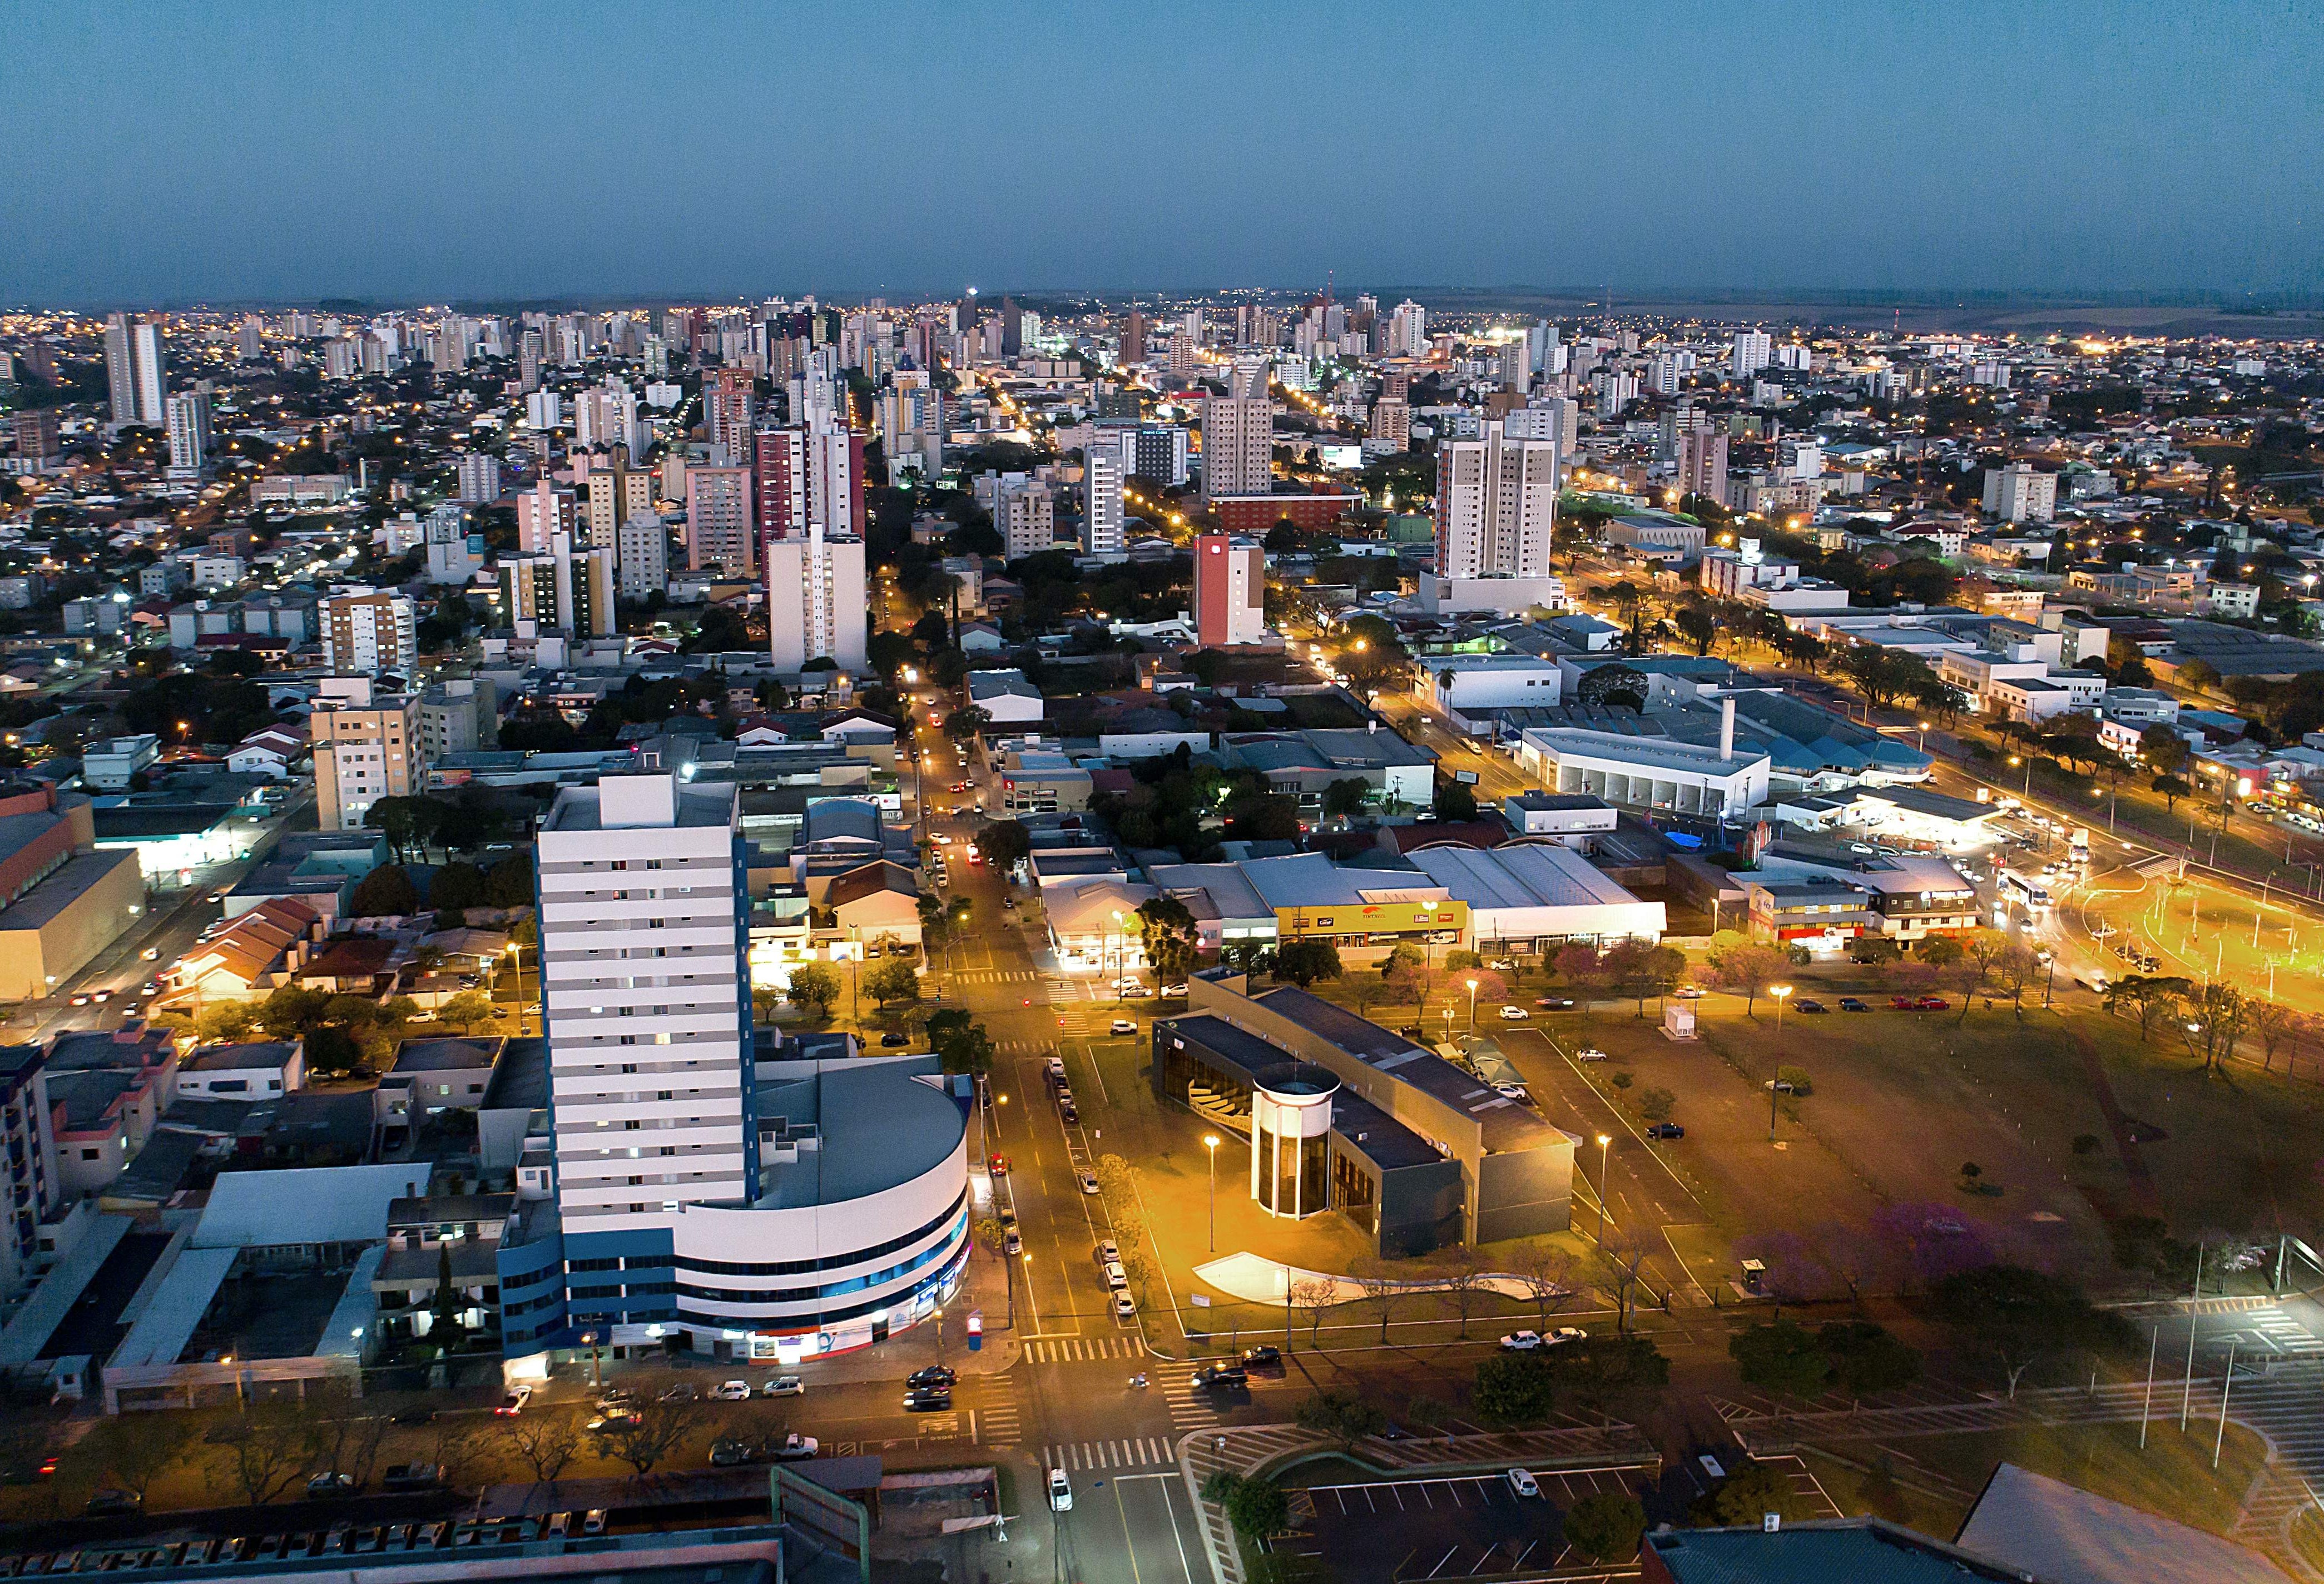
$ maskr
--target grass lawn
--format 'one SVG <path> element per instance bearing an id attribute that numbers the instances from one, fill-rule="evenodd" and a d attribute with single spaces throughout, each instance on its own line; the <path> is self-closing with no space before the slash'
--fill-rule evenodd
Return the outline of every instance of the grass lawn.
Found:
<path id="1" fill-rule="evenodd" d="M 2264 1461 L 2265 1446 L 2259 1437 L 2230 1423 L 2219 1469 L 2210 1467 L 2216 1421 L 2197 1423 L 2182 1435 L 2173 1421 L 2161 1418 L 2149 1425 L 2148 1446 L 2140 1450 L 2136 1422 L 2025 1427 L 2005 1432 L 1897 1438 L 1892 1449 L 1974 1496 L 2000 1461 L 2007 1461 L 2117 1501 L 2216 1533 L 2227 1534 L 2238 1518 L 2242 1498 Z M 1859 1442 L 1847 1448 L 1851 1456 L 1869 1455 Z M 1913 1467 L 1899 1457 L 1895 1465 L 1903 1478 Z"/>

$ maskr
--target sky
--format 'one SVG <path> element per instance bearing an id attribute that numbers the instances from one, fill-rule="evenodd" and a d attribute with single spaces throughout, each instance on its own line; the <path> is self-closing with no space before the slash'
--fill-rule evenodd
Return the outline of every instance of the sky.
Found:
<path id="1" fill-rule="evenodd" d="M 1616 297 L 1700 291 L 2317 292 L 2324 281 L 2324 0 L 1724 4 L 1268 4 L 895 3 L 476 4 L 0 0 L 0 301 L 96 305 L 346 297 L 412 301 L 839 294 L 1307 288 L 1333 271 L 1341 288 L 1610 288 Z"/>

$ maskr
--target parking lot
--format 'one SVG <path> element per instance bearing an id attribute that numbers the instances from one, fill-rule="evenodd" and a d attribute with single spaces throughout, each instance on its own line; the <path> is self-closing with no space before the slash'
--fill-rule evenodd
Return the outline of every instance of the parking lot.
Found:
<path id="1" fill-rule="evenodd" d="M 1413 1580 L 1546 1576 L 1567 1560 L 1562 1533 L 1562 1514 L 1584 1496 L 1635 1489 L 1646 1472 L 1635 1467 L 1536 1473 L 1540 1497 L 1519 1498 L 1504 1475 L 1495 1474 L 1316 1486 L 1304 1493 L 1313 1511 L 1289 1548 L 1316 1557 L 1348 1584 L 1405 1584 Z"/>

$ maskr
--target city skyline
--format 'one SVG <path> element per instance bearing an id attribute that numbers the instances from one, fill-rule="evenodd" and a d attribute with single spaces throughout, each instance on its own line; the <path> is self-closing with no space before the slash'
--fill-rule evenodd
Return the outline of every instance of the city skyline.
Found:
<path id="1" fill-rule="evenodd" d="M 1067 32 L 1071 49 L 1046 57 L 1055 19 L 1029 9 L 800 16 L 710 8 L 675 32 L 659 19 L 591 6 L 475 14 L 434 5 L 287 23 L 288 12 L 99 5 L 19 15 L 11 30 L 16 82 L 0 122 L 26 167 L 57 173 L 20 196 L 20 243 L 0 264 L 0 299 L 64 303 L 708 296 L 782 290 L 913 297 L 963 290 L 1182 291 L 1228 282 L 1399 281 L 1413 290 L 1492 283 L 1609 283 L 1617 299 L 1708 290 L 2310 293 L 2324 282 L 2312 237 L 2321 113 L 2308 93 L 2324 32 L 2236 7 L 1955 7 L 1941 16 L 1810 8 L 1768 19 L 1699 9 L 1628 19 L 1477 6 L 1412 24 L 1360 12 L 1176 6 Z"/>

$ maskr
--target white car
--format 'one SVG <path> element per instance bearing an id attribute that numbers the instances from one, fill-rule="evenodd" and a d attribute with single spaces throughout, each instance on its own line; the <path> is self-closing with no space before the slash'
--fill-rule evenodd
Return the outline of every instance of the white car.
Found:
<path id="1" fill-rule="evenodd" d="M 1607 1054 L 1602 1050 L 1591 1046 L 1584 1046 L 1575 1052 L 1576 1060 L 1586 1062 L 1602 1062 L 1608 1060 Z"/>
<path id="2" fill-rule="evenodd" d="M 1521 1498 L 1537 1498 L 1541 1495 L 1537 1482 L 1528 1470 L 1519 1468 L 1508 1469 L 1506 1478 L 1515 1496 Z"/>
<path id="3" fill-rule="evenodd" d="M 775 1397 L 804 1395 L 805 1389 L 803 1379 L 796 1376 L 781 1376 L 769 1378 L 761 1389 L 765 1397 Z"/>
<path id="4" fill-rule="evenodd" d="M 1073 1499 L 1070 1484 L 1065 1469 L 1053 1467 L 1048 1472 L 1047 1483 L 1048 1501 L 1053 1512 L 1064 1513 L 1072 1510 Z"/>
<path id="5" fill-rule="evenodd" d="M 1135 1036 L 1139 1030 L 1135 1020 L 1125 1018 L 1115 1018 L 1111 1021 L 1110 1035 L 1114 1036 Z"/>
<path id="6" fill-rule="evenodd" d="M 1505 1351 L 1526 1351 L 1539 1349 L 1545 1345 L 1540 1332 L 1530 1330 L 1523 1330 L 1503 1335 L 1499 1340 L 1499 1345 Z"/>
<path id="7" fill-rule="evenodd" d="M 1085 1195 L 1095 1195 L 1101 1193 L 1101 1185 L 1098 1178 L 1093 1174 L 1086 1172 L 1078 1173 L 1077 1178 L 1081 1191 Z"/>
<path id="8" fill-rule="evenodd" d="M 713 1400 L 726 1402 L 741 1402 L 750 1400 L 752 1395 L 747 1381 L 741 1379 L 730 1379 L 716 1386 L 710 1395 Z"/>
<path id="9" fill-rule="evenodd" d="M 1531 1014 L 1526 1008 L 1512 1004 L 1501 1006 L 1499 1011 L 1499 1018 L 1506 1021 L 1516 1021 L 1529 1020 Z"/>
<path id="10" fill-rule="evenodd" d="M 1136 1316 L 1136 1306 L 1130 1294 L 1126 1292 L 1118 1292 L 1113 1296 L 1113 1312 L 1118 1319 L 1130 1319 Z"/>

